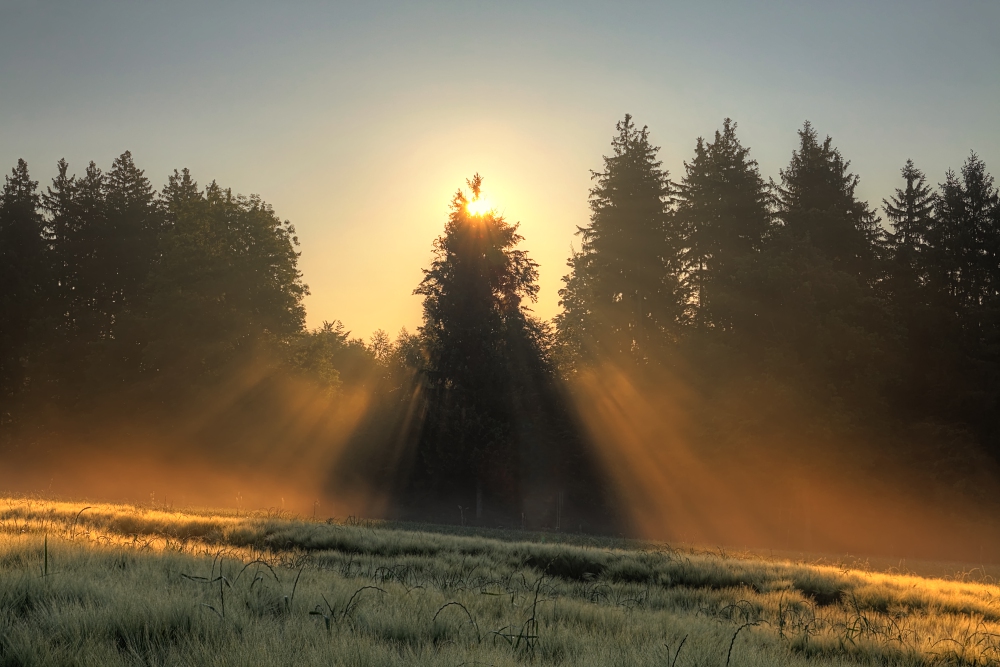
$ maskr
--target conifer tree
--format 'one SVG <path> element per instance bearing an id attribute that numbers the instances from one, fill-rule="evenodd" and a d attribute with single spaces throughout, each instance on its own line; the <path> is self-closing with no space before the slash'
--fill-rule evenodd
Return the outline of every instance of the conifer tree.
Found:
<path id="1" fill-rule="evenodd" d="M 934 224 L 929 234 L 929 244 L 934 263 L 939 268 L 942 287 L 955 298 L 963 309 L 974 309 L 993 299 L 1000 288 L 1000 277 L 997 266 L 1000 259 L 1000 227 L 997 220 L 997 213 L 1000 202 L 993 178 L 986 170 L 986 164 L 973 152 L 963 165 L 960 176 L 951 171 L 947 173 L 936 205 Z"/>
<path id="2" fill-rule="evenodd" d="M 40 213 L 40 199 L 37 189 L 38 183 L 30 178 L 25 160 L 19 160 L 6 179 L 0 197 L 0 424 L 10 420 L 11 401 L 24 389 L 28 379 L 28 358 L 33 341 L 40 332 L 36 330 L 46 295 L 47 279 L 47 261 L 43 219 Z"/>
<path id="3" fill-rule="evenodd" d="M 110 268 L 108 278 L 108 293 L 116 316 L 137 306 L 141 290 L 158 252 L 158 243 L 163 224 L 161 212 L 152 187 L 144 172 L 135 165 L 130 152 L 126 151 L 115 160 L 110 171 L 105 175 L 104 190 L 106 223 L 108 236 L 105 255 Z"/>
<path id="4" fill-rule="evenodd" d="M 696 307 L 695 320 L 700 324 L 726 328 L 732 325 L 733 300 L 739 300 L 737 271 L 749 257 L 762 250 L 768 239 L 772 223 L 768 185 L 760 175 L 756 161 L 749 158 L 749 149 L 742 146 L 735 134 L 737 124 L 727 117 L 721 131 L 716 131 L 713 142 L 698 138 L 693 159 L 685 164 L 686 175 L 678 187 L 677 226 L 684 232 L 686 249 L 684 258 L 686 282 Z"/>
<path id="5" fill-rule="evenodd" d="M 884 274 L 882 241 L 878 219 L 865 203 L 854 196 L 859 180 L 828 137 L 821 143 L 809 122 L 799 132 L 800 145 L 793 153 L 788 167 L 781 171 L 781 185 L 777 188 L 776 216 L 778 220 L 765 249 L 743 268 L 743 333 L 739 342 L 758 359 L 768 358 L 768 372 L 791 377 L 796 384 L 809 384 L 828 397 L 850 397 L 853 404 L 869 410 L 881 400 L 886 379 L 896 361 L 887 339 L 894 332 L 884 303 L 875 289 Z"/>
<path id="6" fill-rule="evenodd" d="M 435 242 L 435 258 L 415 293 L 424 296 L 424 323 L 420 330 L 429 354 L 425 376 L 425 423 L 418 443 L 421 471 L 416 480 L 419 486 L 432 487 L 448 482 L 455 492 L 468 491 L 473 482 L 510 506 L 520 494 L 517 409 L 517 387 L 541 362 L 542 331 L 523 303 L 537 299 L 537 266 L 524 251 L 516 248 L 523 238 L 512 224 L 493 211 L 473 215 L 467 206 L 479 198 L 482 179 L 478 174 L 468 181 L 471 199 L 459 189 L 454 196 L 444 233 Z"/>
<path id="7" fill-rule="evenodd" d="M 122 373 L 134 373 L 137 369 L 141 341 L 136 340 L 135 320 L 146 296 L 142 292 L 157 254 L 163 217 L 152 187 L 141 170 L 136 167 L 128 151 L 115 160 L 110 171 L 105 174 L 91 161 L 82 177 L 70 176 L 68 163 L 61 159 L 57 165 L 58 172 L 44 198 L 53 271 L 53 296 L 50 306 L 54 328 L 50 335 L 51 350 L 48 356 L 50 378 L 71 394 L 71 385 L 78 385 L 78 391 L 93 393 L 101 377 L 117 382 L 123 379 Z"/>
<path id="8" fill-rule="evenodd" d="M 854 196 L 860 177 L 849 172 L 850 161 L 845 161 L 829 136 L 822 142 L 808 120 L 799 132 L 800 146 L 793 154 L 789 166 L 780 172 L 782 184 L 777 188 L 778 216 L 785 241 L 807 244 L 837 268 L 857 277 L 867 284 L 873 284 L 879 277 L 879 261 L 883 241 L 878 216 Z"/>
<path id="9" fill-rule="evenodd" d="M 1000 454 L 1000 420 L 996 417 L 1000 406 L 1000 341 L 1000 198 L 984 162 L 973 152 L 958 173 L 949 170 L 936 198 L 933 222 L 927 234 L 927 296 L 930 306 L 926 317 L 927 341 L 923 350 L 928 377 L 923 386 L 925 397 L 923 404 L 946 419 L 972 426 L 995 453 Z"/>
<path id="10" fill-rule="evenodd" d="M 263 346 L 282 344 L 302 330 L 304 319 L 302 299 L 308 292 L 297 266 L 297 238 L 292 224 L 280 220 L 271 208 L 257 196 L 240 197 L 213 182 L 202 191 L 186 169 L 171 175 L 162 193 L 166 228 L 161 244 L 161 254 L 149 277 L 150 295 L 142 322 L 148 342 L 143 353 L 143 370 L 177 384 L 194 383 L 215 376 L 236 359 L 243 359 Z"/>
<path id="11" fill-rule="evenodd" d="M 82 344 L 110 338 L 115 317 L 114 288 L 116 268 L 108 246 L 115 242 L 106 215 L 104 175 L 94 162 L 90 162 L 83 177 L 68 176 L 68 163 L 60 159 L 57 175 L 44 198 L 44 205 L 50 217 L 49 225 L 50 241 L 57 268 L 56 305 L 64 339 Z"/>
<path id="12" fill-rule="evenodd" d="M 958 175 L 950 168 L 946 173 L 944 182 L 940 184 L 935 209 L 934 222 L 928 234 L 928 251 L 932 267 L 933 288 L 938 293 L 960 301 L 960 285 L 963 281 L 962 269 L 969 241 L 965 223 L 965 194 L 963 185 Z"/>
<path id="13" fill-rule="evenodd" d="M 886 234 L 887 246 L 890 257 L 890 288 L 897 301 L 913 302 L 917 297 L 914 291 L 927 282 L 928 236 L 934 223 L 933 218 L 936 197 L 923 172 L 916 168 L 912 160 L 908 160 L 900 172 L 906 184 L 904 188 L 897 188 L 894 195 L 888 200 L 883 200 L 883 210 L 893 230 Z"/>
<path id="14" fill-rule="evenodd" d="M 650 143 L 648 128 L 638 129 L 629 114 L 616 125 L 617 134 L 612 141 L 612 155 L 604 157 L 604 171 L 591 173 L 596 183 L 590 193 L 591 224 L 578 229 L 582 239 L 581 249 L 569 259 L 571 273 L 564 278 L 565 287 L 559 292 L 564 310 L 557 318 L 560 340 L 578 356 L 600 354 L 646 362 L 669 339 L 677 334 L 678 325 L 686 318 L 687 298 L 680 277 L 682 235 L 672 225 L 670 206 L 673 189 L 665 170 L 657 159 L 658 148 Z"/>
<path id="15" fill-rule="evenodd" d="M 897 252 L 902 248 L 907 248 L 910 252 L 917 253 L 925 246 L 928 233 L 932 224 L 935 197 L 932 189 L 926 182 L 926 178 L 923 172 L 915 167 L 913 161 L 908 159 L 901 171 L 905 184 L 904 189 L 897 188 L 894 195 L 888 200 L 883 200 L 883 209 L 894 231 L 889 238 L 891 247 Z"/>
<path id="16" fill-rule="evenodd" d="M 81 243 L 82 221 L 75 215 L 74 202 L 76 177 L 69 174 L 69 166 L 65 159 L 60 159 L 57 164 L 57 175 L 42 197 L 42 204 L 49 217 L 47 229 L 51 252 L 53 272 L 52 307 L 56 329 L 54 337 L 64 341 L 76 330 L 76 321 L 84 305 L 79 302 L 83 294 L 80 281 L 80 268 L 83 260 Z"/>

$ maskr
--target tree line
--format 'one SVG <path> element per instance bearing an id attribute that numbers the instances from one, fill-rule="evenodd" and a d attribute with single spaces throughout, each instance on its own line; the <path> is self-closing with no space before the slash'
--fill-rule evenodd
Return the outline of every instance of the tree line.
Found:
<path id="1" fill-rule="evenodd" d="M 182 419 L 183 411 L 253 370 L 260 379 L 292 375 L 306 377 L 320 392 L 333 396 L 343 384 L 362 384 L 381 371 L 389 342 L 381 332 L 370 345 L 351 337 L 340 322 L 329 323 L 307 332 L 302 298 L 309 292 L 298 266 L 296 229 L 257 196 L 240 196 L 214 182 L 201 188 L 187 169 L 174 172 L 158 192 L 126 151 L 104 172 L 92 161 L 81 175 L 72 174 L 65 160 L 58 161 L 56 177 L 44 188 L 31 178 L 26 163 L 21 159 L 6 178 L 0 201 L 0 296 L 3 316 L 0 322 L 0 421 L 6 442 L 31 443 L 51 431 L 84 429 L 88 421 L 143 420 L 154 423 Z"/>
<path id="2" fill-rule="evenodd" d="M 575 378 L 612 366 L 653 387 L 665 377 L 681 378 L 705 398 L 704 439 L 753 441 L 744 424 L 723 419 L 732 394 L 753 394 L 762 402 L 791 393 L 818 423 L 847 433 L 865 429 L 947 441 L 951 458 L 977 449 L 1000 458 L 996 403 L 1000 392 L 1000 205 L 992 177 L 974 153 L 935 188 L 911 160 L 902 167 L 900 186 L 877 210 L 857 197 L 858 177 L 835 145 L 806 122 L 789 163 L 775 181 L 764 177 L 728 118 L 710 140 L 699 138 L 679 180 L 671 180 L 646 129 L 624 116 L 590 192 L 591 221 L 579 228 L 580 248 L 569 258 L 558 315 L 549 323 L 532 315 L 539 268 L 519 246 L 519 228 L 495 212 L 470 213 L 483 183 L 477 174 L 455 193 L 443 233 L 434 243 L 434 260 L 414 292 L 424 299 L 424 320 L 418 332 L 353 340 L 339 321 L 306 331 L 295 229 L 258 197 L 241 197 L 213 182 L 201 188 L 187 170 L 175 171 L 158 192 L 126 152 L 104 173 L 92 162 L 79 177 L 61 160 L 52 183 L 41 189 L 21 160 L 7 177 L 0 200 L 0 351 L 0 418 L 8 439 L 44 414 L 83 414 L 100 404 L 165 419 L 253 367 L 263 377 L 302 377 L 334 404 L 347 390 L 365 390 L 372 400 L 329 484 L 382 489 L 401 507 L 459 506 L 477 518 L 494 508 L 508 520 L 527 509 L 550 524 L 565 520 L 563 505 L 607 507 L 599 470 L 574 407 Z M 256 419 L 266 419 L 276 399 L 275 389 L 250 401 Z"/>
<path id="3" fill-rule="evenodd" d="M 738 374 L 775 376 L 822 401 L 846 420 L 891 423 L 934 422 L 972 432 L 977 442 L 1000 456 L 997 410 L 1000 351 L 1000 203 L 993 180 L 982 160 L 972 152 L 958 173 L 949 170 L 936 188 L 910 159 L 902 166 L 900 187 L 876 210 L 856 196 L 859 178 L 829 137 L 822 138 L 808 122 L 799 131 L 799 144 L 778 180 L 766 180 L 736 134 L 736 124 L 727 119 L 711 140 L 699 139 L 678 183 L 670 181 L 645 128 L 639 129 L 626 115 L 590 195 L 591 222 L 580 229 L 581 249 L 571 257 L 555 326 L 570 369 L 606 355 L 634 365 L 676 363 L 678 353 L 699 377 L 721 384 Z"/>

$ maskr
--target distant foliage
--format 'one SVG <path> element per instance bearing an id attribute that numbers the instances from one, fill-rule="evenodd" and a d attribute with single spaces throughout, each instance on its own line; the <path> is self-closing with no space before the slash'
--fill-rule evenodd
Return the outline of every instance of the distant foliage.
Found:
<path id="1" fill-rule="evenodd" d="M 676 234 L 683 239 L 683 275 L 690 299 L 692 322 L 702 328 L 708 327 L 728 330 L 735 326 L 744 296 L 741 292 L 741 272 L 749 261 L 763 250 L 775 232 L 772 190 L 760 174 L 756 162 L 749 157 L 749 149 L 742 146 L 736 135 L 736 123 L 726 118 L 721 132 L 717 130 L 713 141 L 697 140 L 694 158 L 685 164 L 685 176 L 679 185 L 675 218 Z"/>
<path id="2" fill-rule="evenodd" d="M 295 230 L 289 223 L 281 221 L 259 197 L 240 197 L 212 182 L 202 192 L 186 170 L 171 176 L 161 196 L 167 225 L 161 240 L 159 260 L 150 276 L 150 296 L 141 320 L 149 342 L 142 359 L 142 372 L 157 374 L 173 373 L 177 382 L 220 372 L 235 360 L 257 350 L 259 346 L 285 343 L 303 330 L 305 312 L 300 302 L 307 291 L 298 272 Z"/>
<path id="3" fill-rule="evenodd" d="M 91 161 L 82 175 L 74 175 L 65 159 L 58 162 L 56 176 L 42 194 L 22 160 L 7 179 L 0 205 L 0 251 L 3 255 L 2 381 L 4 422 L 25 422 L 45 405 L 69 415 L 116 402 L 140 412 L 197 399 L 198 394 L 240 372 L 254 359 L 268 358 L 281 365 L 305 335 L 302 299 L 307 292 L 298 269 L 295 230 L 258 197 L 240 197 L 214 183 L 201 190 L 188 171 L 175 172 L 159 194 L 126 151 L 104 172 Z M 310 372 L 324 387 L 338 385 L 337 371 L 320 368 Z"/>
<path id="4" fill-rule="evenodd" d="M 29 360 L 34 348 L 34 341 L 39 332 L 46 287 L 50 284 L 48 263 L 45 256 L 45 227 L 39 208 L 38 182 L 30 179 L 26 162 L 20 160 L 6 179 L 0 197 L 0 309 L 0 402 L 0 426 L 13 419 L 12 401 L 27 388 L 30 382 Z"/>
<path id="5" fill-rule="evenodd" d="M 534 301 L 537 294 L 537 266 L 518 245 L 522 239 L 517 224 L 510 224 L 496 212 L 470 213 L 468 205 L 479 198 L 482 179 L 478 174 L 468 181 L 469 195 L 460 190 L 454 195 L 444 232 L 434 243 L 435 258 L 415 292 L 424 296 L 424 323 L 420 331 L 427 357 L 420 371 L 420 409 L 423 418 L 415 435 L 414 473 L 408 483 L 409 491 L 422 498 L 447 496 L 487 498 L 492 507 L 515 517 L 526 494 L 543 479 L 548 494 L 556 493 L 561 485 L 558 461 L 568 471 L 577 469 L 574 458 L 563 450 L 574 447 L 566 438 L 568 411 L 554 385 L 554 370 L 548 358 L 549 328 L 532 316 L 526 304 Z"/>
<path id="6" fill-rule="evenodd" d="M 402 507 L 436 502 L 463 521 L 494 508 L 508 520 L 525 511 L 552 526 L 560 521 L 563 497 L 601 497 L 583 433 L 570 406 L 581 379 L 611 368 L 629 378 L 639 398 L 665 389 L 665 378 L 678 379 L 692 397 L 693 442 L 757 447 L 799 416 L 819 443 L 874 430 L 897 440 L 896 454 L 909 456 L 911 439 L 932 441 L 942 470 L 985 450 L 1000 461 L 1000 195 L 984 161 L 974 153 L 937 186 L 909 159 L 901 169 L 901 184 L 878 212 L 857 196 L 860 179 L 832 140 L 805 122 L 796 148 L 776 181 L 764 176 L 729 118 L 710 139 L 699 138 L 678 182 L 671 182 L 648 130 L 624 116 L 589 192 L 590 220 L 578 229 L 579 249 L 571 254 L 555 321 L 543 323 L 529 309 L 538 294 L 538 266 L 522 248 L 519 228 L 495 212 L 470 213 L 483 185 L 478 174 L 455 194 L 431 263 L 414 293 L 424 298 L 420 331 L 357 339 L 337 320 L 307 332 L 295 229 L 257 196 L 241 196 L 213 181 L 202 188 L 187 170 L 175 171 L 158 192 L 126 151 L 104 172 L 93 162 L 78 174 L 62 159 L 50 184 L 41 189 L 21 159 L 5 178 L 0 201 L 0 445 L 17 429 L 54 430 L 58 415 L 128 414 L 162 426 L 190 409 L 209 448 L 269 423 L 268 440 L 279 441 L 305 408 L 326 415 L 346 405 L 360 405 L 330 484 L 340 489 L 374 489 Z M 207 431 L 204 405 L 223 416 Z"/>
<path id="7" fill-rule="evenodd" d="M 580 359 L 590 355 L 611 355 L 640 361 L 648 358 L 676 334 L 687 313 L 687 295 L 681 273 L 682 244 L 670 208 L 673 187 L 656 156 L 659 149 L 650 143 L 648 128 L 637 128 L 627 114 L 612 141 L 612 155 L 604 158 L 604 171 L 591 173 L 596 183 L 590 193 L 591 224 L 578 228 L 582 243 L 580 251 L 572 255 L 568 263 L 571 270 L 560 293 L 563 310 L 555 319 L 560 339 L 571 351 L 570 358 Z"/>
<path id="8" fill-rule="evenodd" d="M 711 141 L 699 138 L 682 180 L 673 187 L 660 167 L 647 130 L 637 131 L 629 115 L 619 125 L 591 198 L 592 224 L 581 228 L 582 248 L 571 256 L 562 296 L 563 311 L 556 319 L 560 366 L 571 373 L 618 358 L 628 350 L 647 375 L 658 368 L 690 378 L 712 408 L 699 419 L 713 440 L 753 441 L 753 429 L 764 428 L 755 414 L 723 417 L 736 404 L 767 404 L 767 392 L 798 396 L 815 406 L 812 415 L 835 429 L 873 427 L 893 431 L 923 422 L 926 433 L 964 431 L 1000 458 L 1000 250 L 1000 206 L 996 189 L 983 161 L 973 152 L 959 173 L 950 171 L 936 190 L 911 160 L 901 169 L 903 184 L 883 205 L 885 220 L 855 194 L 860 180 L 830 137 L 822 138 L 808 121 L 799 131 L 799 144 L 777 182 L 766 182 L 736 134 L 736 123 L 726 119 Z M 951 451 L 943 456 L 962 458 L 962 452 Z"/>

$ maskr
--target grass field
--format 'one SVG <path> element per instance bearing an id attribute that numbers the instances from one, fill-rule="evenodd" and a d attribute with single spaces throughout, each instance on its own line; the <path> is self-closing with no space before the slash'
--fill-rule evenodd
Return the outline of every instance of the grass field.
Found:
<path id="1" fill-rule="evenodd" d="M 0 665 L 516 665 L 654 665 L 666 667 L 776 665 L 1000 665 L 1000 588 L 982 571 L 928 563 L 925 570 L 951 573 L 940 578 L 692 549 L 585 536 L 346 521 L 309 521 L 272 513 L 234 513 L 0 498 Z"/>

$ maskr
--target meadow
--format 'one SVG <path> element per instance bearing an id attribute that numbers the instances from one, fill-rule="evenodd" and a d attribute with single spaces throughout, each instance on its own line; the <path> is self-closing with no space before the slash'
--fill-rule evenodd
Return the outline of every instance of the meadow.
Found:
<path id="1" fill-rule="evenodd" d="M 581 535 L 293 517 L 279 512 L 234 512 L 12 498 L 0 499 L 0 665 L 442 665 L 718 666 L 817 665 L 1000 665 L 1000 588 L 981 568 L 929 564 L 923 574 L 881 570 L 860 562 L 820 562 Z"/>

